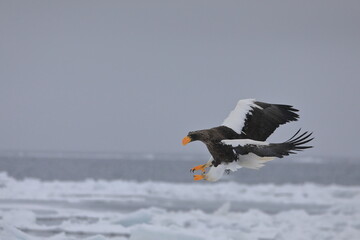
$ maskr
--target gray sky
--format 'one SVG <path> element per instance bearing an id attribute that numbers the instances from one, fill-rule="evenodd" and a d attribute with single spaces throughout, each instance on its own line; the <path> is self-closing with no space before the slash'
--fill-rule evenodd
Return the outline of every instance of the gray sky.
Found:
<path id="1" fill-rule="evenodd" d="M 287 140 L 299 127 L 315 132 L 315 148 L 307 151 L 308 155 L 338 155 L 354 156 L 358 155 L 360 111 L 359 83 L 360 69 L 360 1 L 119 1 L 23 1 L 1 0 L 0 5 L 0 150 L 108 151 L 117 152 L 206 152 L 205 146 L 197 142 L 185 147 L 181 146 L 181 140 L 189 131 L 220 125 L 239 99 L 250 98 L 273 103 L 284 103 L 293 105 L 300 110 L 300 120 L 279 129 L 269 140 L 276 141 Z"/>

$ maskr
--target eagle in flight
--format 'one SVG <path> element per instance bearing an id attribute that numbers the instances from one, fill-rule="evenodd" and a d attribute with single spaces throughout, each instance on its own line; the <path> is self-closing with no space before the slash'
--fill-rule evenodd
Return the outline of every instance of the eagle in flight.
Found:
<path id="1" fill-rule="evenodd" d="M 297 121 L 299 117 L 298 110 L 289 105 L 277 104 L 271 104 L 257 101 L 253 99 L 245 99 L 239 101 L 234 109 L 224 121 L 222 125 L 217 127 L 189 132 L 187 136 L 183 138 L 182 144 L 185 145 L 193 141 L 201 141 L 206 145 L 211 155 L 210 160 L 205 164 L 194 167 L 189 171 L 202 171 L 202 175 L 194 175 L 194 180 L 218 181 L 223 176 L 224 172 L 235 171 L 242 167 L 253 169 L 259 169 L 268 161 L 295 153 L 304 149 L 310 148 L 313 146 L 303 146 L 312 140 L 311 133 L 306 132 L 300 133 L 301 128 L 287 141 L 280 143 L 269 143 L 265 140 L 281 125 L 291 121 Z"/>

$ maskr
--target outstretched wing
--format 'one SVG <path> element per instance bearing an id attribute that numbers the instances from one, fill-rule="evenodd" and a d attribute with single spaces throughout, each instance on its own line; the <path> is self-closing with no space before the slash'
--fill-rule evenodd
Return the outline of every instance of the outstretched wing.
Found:
<path id="1" fill-rule="evenodd" d="M 264 166 L 265 163 L 272 160 L 277 157 L 280 158 L 287 155 L 297 153 L 294 151 L 300 151 L 308 148 L 312 148 L 312 146 L 305 146 L 303 145 L 309 142 L 314 139 L 309 137 L 313 134 L 306 132 L 299 135 L 300 130 L 295 133 L 295 135 L 285 142 L 281 143 L 269 143 L 262 141 L 258 141 L 250 139 L 228 139 L 220 141 L 224 144 L 232 147 L 234 152 L 239 155 L 238 160 L 228 163 L 222 163 L 217 166 L 211 166 L 207 174 L 207 181 L 216 181 L 220 179 L 226 171 L 231 171 L 235 172 L 242 167 L 253 169 L 258 169 Z M 212 162 L 213 158 L 210 158 L 208 164 Z"/>
<path id="2" fill-rule="evenodd" d="M 289 105 L 272 104 L 256 101 L 253 99 L 245 99 L 238 102 L 235 108 L 224 121 L 222 125 L 228 127 L 232 129 L 239 134 L 240 134 L 240 138 L 247 139 L 251 139 L 261 141 L 265 141 L 275 130 L 275 129 L 281 125 L 291 121 L 296 121 L 300 116 L 296 113 L 298 110 Z"/>
<path id="3" fill-rule="evenodd" d="M 312 146 L 305 146 L 303 145 L 309 142 L 314 139 L 309 137 L 313 134 L 306 132 L 298 136 L 300 129 L 294 136 L 285 142 L 281 143 L 269 143 L 251 140 L 250 139 L 228 140 L 223 140 L 222 143 L 227 145 L 231 145 L 236 154 L 241 155 L 255 154 L 260 157 L 276 157 L 281 158 L 290 154 L 295 154 L 295 151 L 301 151 L 308 148 L 312 148 Z"/>

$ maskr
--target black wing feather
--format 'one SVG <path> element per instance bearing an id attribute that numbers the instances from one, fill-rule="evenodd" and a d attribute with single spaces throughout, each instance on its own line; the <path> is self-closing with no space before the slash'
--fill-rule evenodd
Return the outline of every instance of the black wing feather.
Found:
<path id="1" fill-rule="evenodd" d="M 257 102 L 253 102 L 261 108 L 253 107 L 251 111 L 246 115 L 246 119 L 241 134 L 241 138 L 246 139 L 251 139 L 259 141 L 264 141 L 281 125 L 291 121 L 296 121 L 299 117 L 298 113 L 297 115 L 298 110 L 289 105 L 273 104 L 255 101 Z"/>
<path id="2" fill-rule="evenodd" d="M 290 154 L 294 154 L 298 151 L 301 151 L 305 149 L 312 148 L 312 146 L 303 146 L 314 139 L 309 137 L 313 134 L 311 133 L 305 132 L 298 136 L 300 129 L 294 136 L 285 142 L 281 143 L 275 143 L 267 145 L 263 145 L 247 144 L 248 145 L 234 147 L 234 149 L 237 153 L 242 155 L 250 153 L 253 153 L 261 157 L 276 157 L 281 158 Z"/>

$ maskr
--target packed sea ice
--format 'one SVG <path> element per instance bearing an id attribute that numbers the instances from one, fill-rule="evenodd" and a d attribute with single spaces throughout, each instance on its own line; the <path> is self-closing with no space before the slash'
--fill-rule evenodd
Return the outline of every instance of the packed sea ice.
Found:
<path id="1" fill-rule="evenodd" d="M 328 240 L 353 240 L 360 239 L 360 186 L 317 185 L 309 183 L 301 185 L 287 184 L 283 185 L 265 184 L 249 185 L 230 182 L 211 183 L 203 182 L 186 184 L 182 183 L 149 182 L 88 180 L 79 182 L 42 181 L 34 179 L 17 180 L 2 172 L 0 176 L 0 240 L 74 240 L 78 239 L 95 240 L 156 240 L 160 239 L 173 240 L 228 240 L 232 239 L 277 240 L 287 239 L 298 240 L 307 239 Z"/>

